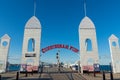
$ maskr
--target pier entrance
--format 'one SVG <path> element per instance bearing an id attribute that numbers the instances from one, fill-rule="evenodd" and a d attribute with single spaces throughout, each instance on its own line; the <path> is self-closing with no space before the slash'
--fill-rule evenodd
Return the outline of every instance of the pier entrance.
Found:
<path id="1" fill-rule="evenodd" d="M 54 73 L 66 73 L 70 72 L 68 73 L 76 72 L 77 74 L 78 70 L 80 73 L 80 61 L 79 50 L 76 48 L 70 45 L 60 44 L 53 44 L 55 45 L 51 45 L 41 49 L 41 53 L 40 60 L 41 61 L 40 66 L 42 67 L 43 71 L 40 72 L 44 72 L 47 73 L 45 72 Z M 53 49 L 56 50 L 58 51 L 53 51 Z M 74 59 L 71 58 L 76 58 Z M 53 58 L 50 58 L 51 57 Z M 46 61 L 48 62 L 45 62 Z"/>

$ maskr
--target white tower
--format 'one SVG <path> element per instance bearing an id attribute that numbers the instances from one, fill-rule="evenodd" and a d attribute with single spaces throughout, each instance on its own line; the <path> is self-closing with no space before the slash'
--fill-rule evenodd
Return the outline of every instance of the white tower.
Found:
<path id="1" fill-rule="evenodd" d="M 90 17 L 89 19 L 86 15 L 82 20 L 79 26 L 79 40 L 80 44 L 79 42 L 80 48 L 80 54 L 81 68 L 81 72 L 83 72 L 83 66 L 84 66 L 92 65 L 92 67 L 94 63 L 98 63 L 99 60 L 98 55 L 98 49 L 96 36 L 96 32 L 95 27 L 93 23 L 90 19 Z"/>
<path id="2" fill-rule="evenodd" d="M 95 26 L 91 19 L 90 18 L 86 16 L 86 4 L 85 0 L 84 1 L 84 10 L 85 16 L 82 20 L 79 26 L 79 38 L 80 52 L 80 57 L 81 69 L 81 73 L 83 73 L 83 69 L 84 71 L 87 67 L 87 70 L 92 67 L 93 70 L 93 64 L 96 63 L 98 64 L 99 62 L 98 49 L 96 35 L 96 31 Z"/>
<path id="3" fill-rule="evenodd" d="M 2 72 L 6 72 L 7 64 L 8 60 L 8 56 L 10 43 L 10 37 L 6 34 L 1 38 L 0 47 L 0 74 Z"/>
<path id="4" fill-rule="evenodd" d="M 118 40 L 119 40 L 116 36 L 112 34 L 109 38 L 109 43 L 111 55 L 112 62 L 113 72 L 116 73 L 120 73 L 120 49 Z"/>
<path id="5" fill-rule="evenodd" d="M 38 67 L 39 65 L 40 51 L 40 47 L 41 33 L 41 25 L 39 20 L 34 16 L 32 17 L 28 20 L 28 21 L 25 26 L 24 35 L 23 43 L 22 52 L 22 59 L 21 64 L 25 64 L 29 65 L 36 66 Z M 29 47 L 29 46 L 33 48 L 32 49 L 30 52 Z M 31 45 L 29 44 L 31 41 Z"/>

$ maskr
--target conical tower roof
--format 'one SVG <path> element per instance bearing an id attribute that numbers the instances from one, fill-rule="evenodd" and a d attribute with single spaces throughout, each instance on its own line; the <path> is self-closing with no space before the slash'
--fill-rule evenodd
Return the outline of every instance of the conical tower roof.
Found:
<path id="1" fill-rule="evenodd" d="M 81 21 L 79 27 L 80 28 L 93 28 L 94 30 L 95 26 L 94 23 L 92 21 L 89 17 L 85 16 Z"/>
<path id="2" fill-rule="evenodd" d="M 6 34 L 2 37 L 0 38 L 2 39 L 11 39 L 8 34 Z"/>
<path id="3" fill-rule="evenodd" d="M 113 33 L 109 38 L 109 40 L 118 40 L 118 39 Z"/>
<path id="4" fill-rule="evenodd" d="M 28 20 L 28 21 L 25 26 L 26 29 L 40 29 L 41 27 L 40 21 L 39 21 L 37 17 L 33 16 Z"/>

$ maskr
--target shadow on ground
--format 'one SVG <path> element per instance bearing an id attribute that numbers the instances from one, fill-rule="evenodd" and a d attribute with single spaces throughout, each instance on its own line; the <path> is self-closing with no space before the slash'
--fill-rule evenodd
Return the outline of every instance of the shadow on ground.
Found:
<path id="1" fill-rule="evenodd" d="M 50 78 L 38 78 L 40 79 L 36 78 L 32 78 L 30 79 L 19 79 L 22 80 L 54 80 Z"/>

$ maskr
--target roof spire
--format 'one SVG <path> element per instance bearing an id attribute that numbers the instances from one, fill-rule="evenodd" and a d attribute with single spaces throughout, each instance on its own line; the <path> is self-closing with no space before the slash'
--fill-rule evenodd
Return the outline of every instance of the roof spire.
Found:
<path id="1" fill-rule="evenodd" d="M 34 0 L 34 17 L 36 13 L 36 0 Z"/>
<path id="2" fill-rule="evenodd" d="M 84 0 L 84 13 L 86 17 L 86 0 Z"/>

